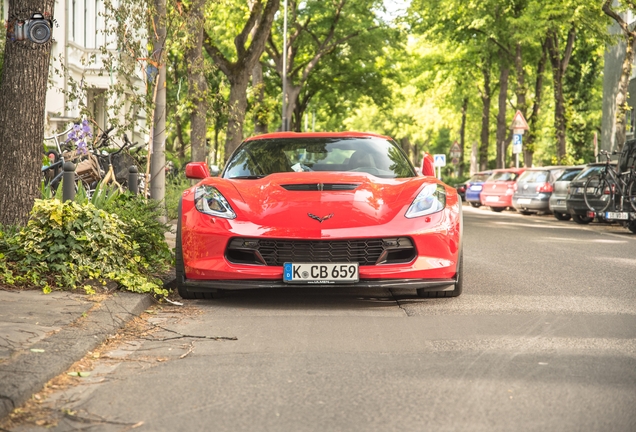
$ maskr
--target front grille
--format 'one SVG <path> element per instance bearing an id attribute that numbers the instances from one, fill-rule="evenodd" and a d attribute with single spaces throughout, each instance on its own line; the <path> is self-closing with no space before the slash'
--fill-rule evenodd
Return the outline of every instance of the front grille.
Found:
<path id="1" fill-rule="evenodd" d="M 401 238 L 338 240 L 334 241 L 324 240 L 287 240 L 236 238 L 230 242 L 226 251 L 226 257 L 231 263 L 276 266 L 282 266 L 285 262 L 307 263 L 344 262 L 342 263 L 356 262 L 360 265 L 370 265 L 400 263 L 409 262 L 415 258 L 416 253 L 411 239 Z"/>

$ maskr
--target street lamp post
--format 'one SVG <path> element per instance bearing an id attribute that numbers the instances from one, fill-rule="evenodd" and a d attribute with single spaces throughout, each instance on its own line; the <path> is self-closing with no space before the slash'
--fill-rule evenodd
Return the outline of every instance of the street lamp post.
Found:
<path id="1" fill-rule="evenodd" d="M 284 16 L 283 49 L 282 53 L 283 57 L 282 68 L 282 132 L 287 131 L 286 104 L 287 78 L 287 0 L 284 0 Z"/>

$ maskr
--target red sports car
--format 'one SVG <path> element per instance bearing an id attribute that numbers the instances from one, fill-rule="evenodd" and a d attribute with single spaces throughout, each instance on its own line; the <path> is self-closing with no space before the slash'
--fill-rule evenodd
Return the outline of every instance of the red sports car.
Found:
<path id="1" fill-rule="evenodd" d="M 202 180 L 183 193 L 180 203 L 175 253 L 178 291 L 183 298 L 213 298 L 227 290 L 266 288 L 329 286 L 352 286 L 364 288 L 396 288 L 415 289 L 420 297 L 455 297 L 462 293 L 462 209 L 456 190 L 431 176 L 418 175 L 402 149 L 389 137 L 368 133 L 299 133 L 285 132 L 257 136 L 245 140 L 230 157 L 220 177 L 211 177 L 205 163 L 197 162 L 186 165 L 186 177 Z"/>

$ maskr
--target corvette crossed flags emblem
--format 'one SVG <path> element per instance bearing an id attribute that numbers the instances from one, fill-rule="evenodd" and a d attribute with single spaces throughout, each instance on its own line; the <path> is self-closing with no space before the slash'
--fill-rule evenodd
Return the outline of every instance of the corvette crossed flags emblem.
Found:
<path id="1" fill-rule="evenodd" d="M 329 219 L 333 217 L 335 215 L 332 213 L 323 217 L 322 218 L 313 214 L 309 213 L 308 212 L 308 216 L 313 219 L 321 223 L 324 221 Z"/>

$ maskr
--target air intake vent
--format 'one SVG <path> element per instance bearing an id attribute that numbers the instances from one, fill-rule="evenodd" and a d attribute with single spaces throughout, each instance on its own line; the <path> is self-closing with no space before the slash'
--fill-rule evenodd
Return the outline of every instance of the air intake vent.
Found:
<path id="1" fill-rule="evenodd" d="M 292 184 L 282 185 L 280 186 L 289 191 L 348 191 L 355 190 L 360 184 L 349 184 L 327 183 L 321 183 L 315 184 L 311 184 Z"/>

